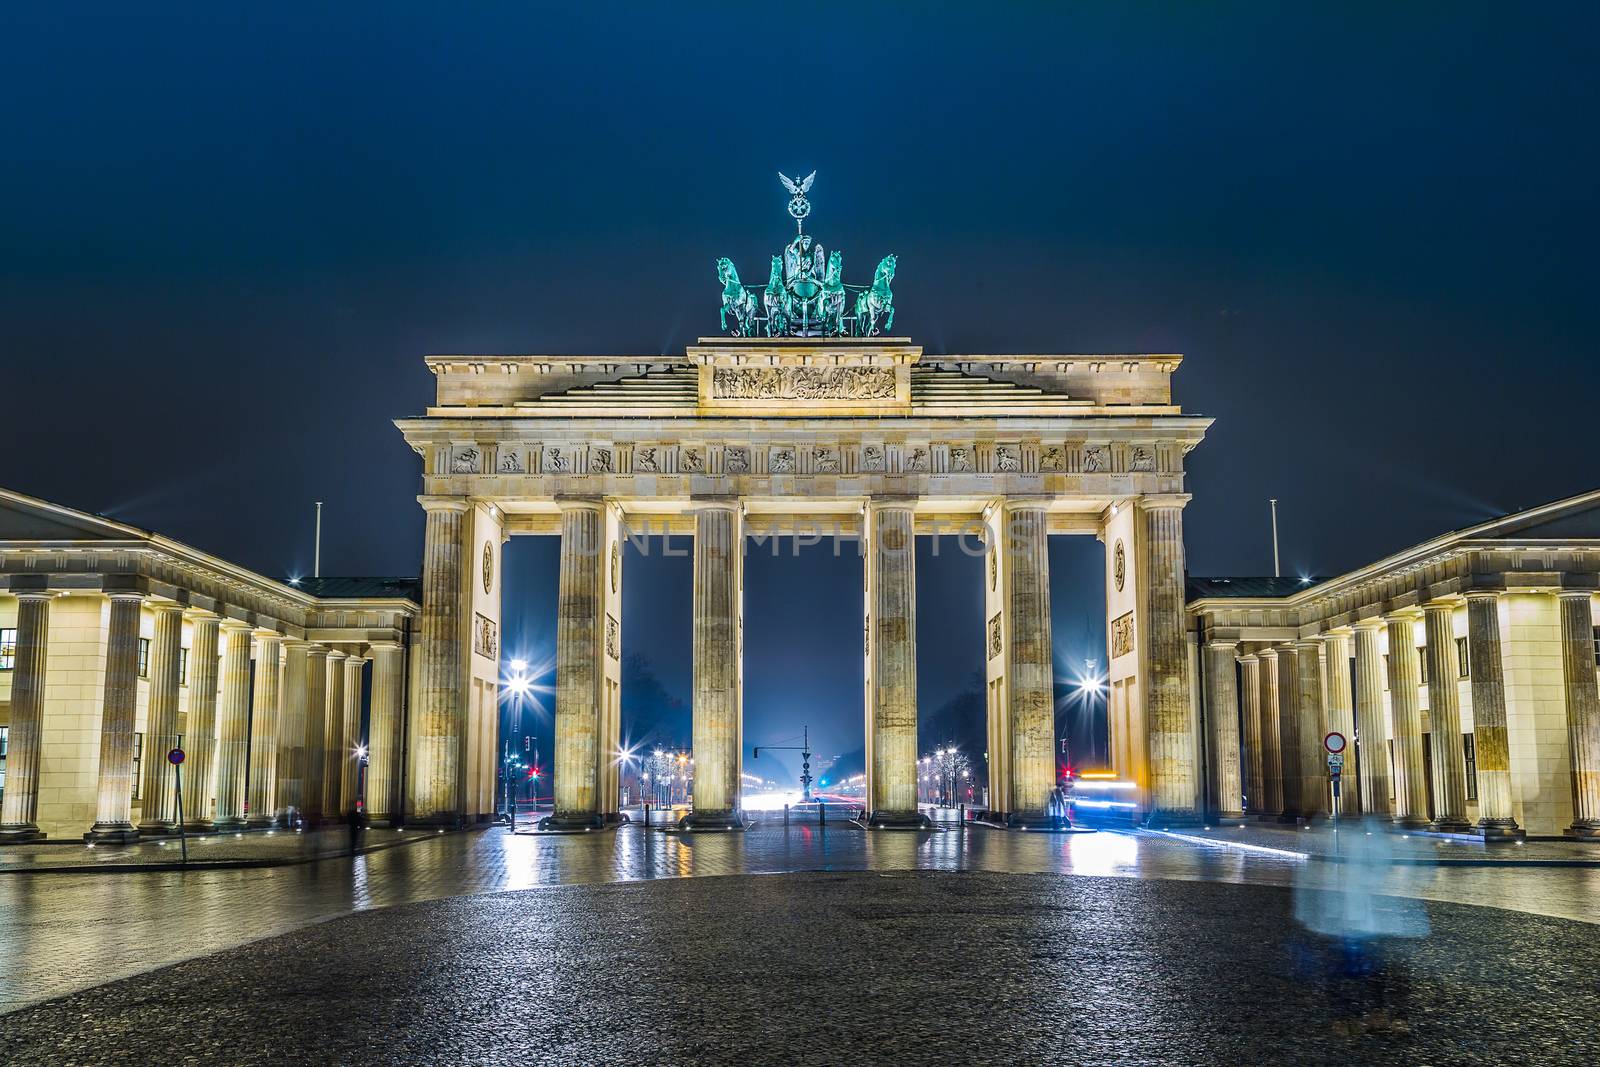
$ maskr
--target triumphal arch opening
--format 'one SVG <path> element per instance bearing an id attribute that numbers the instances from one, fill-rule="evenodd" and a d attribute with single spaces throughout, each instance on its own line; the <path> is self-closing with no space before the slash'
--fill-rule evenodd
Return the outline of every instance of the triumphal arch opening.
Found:
<path id="1" fill-rule="evenodd" d="M 717 261 L 725 336 L 703 338 L 680 356 L 442 355 L 427 357 L 438 391 L 425 415 L 396 423 L 422 461 L 426 536 L 417 687 L 410 748 L 408 812 L 413 821 L 455 822 L 495 774 L 502 544 L 512 535 L 560 537 L 553 828 L 600 827 L 617 815 L 619 784 L 622 541 L 642 531 L 693 535 L 693 745 L 696 767 L 691 828 L 740 826 L 743 558 L 747 538 L 828 527 L 860 539 L 866 576 L 859 612 L 841 609 L 837 625 L 862 632 L 869 824 L 883 827 L 917 824 L 916 613 L 940 608 L 917 600 L 913 543 L 917 534 L 977 532 L 986 546 L 984 627 L 971 635 L 986 648 L 990 816 L 1018 826 L 1046 824 L 1056 777 L 1048 535 L 1080 533 L 1104 540 L 1112 750 L 1117 769 L 1137 784 L 1141 809 L 1175 821 L 1202 812 L 1202 751 L 1185 629 L 1183 528 L 1185 458 L 1211 424 L 1172 402 L 1179 355 L 926 354 L 910 337 L 892 335 L 894 255 L 881 259 L 869 285 L 846 285 L 840 252 L 827 253 L 804 231 L 810 182 L 785 179 L 796 229 L 761 290 L 743 285 L 731 260 Z"/>

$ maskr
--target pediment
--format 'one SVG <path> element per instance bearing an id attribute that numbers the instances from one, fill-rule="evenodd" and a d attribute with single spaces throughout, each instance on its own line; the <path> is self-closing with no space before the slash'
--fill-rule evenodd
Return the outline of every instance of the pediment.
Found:
<path id="1" fill-rule="evenodd" d="M 144 531 L 114 521 L 5 490 L 0 490 L 0 542 L 58 542 L 111 541 L 123 542 L 148 536 Z"/>
<path id="2" fill-rule="evenodd" d="M 1583 494 L 1501 518 L 1469 532 L 1472 539 L 1537 540 L 1600 539 L 1600 491 Z"/>

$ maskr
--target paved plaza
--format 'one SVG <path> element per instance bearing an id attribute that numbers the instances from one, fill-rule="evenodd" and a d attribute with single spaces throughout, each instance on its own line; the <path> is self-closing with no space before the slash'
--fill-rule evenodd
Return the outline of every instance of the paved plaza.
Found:
<path id="1" fill-rule="evenodd" d="M 205 957 L 8 1016 L 7 1041 L 17 1062 L 86 1064 L 163 1061 L 254 1063 L 1142 1063 L 1591 1063 L 1600 1048 L 1589 1021 L 1600 1006 L 1592 981 L 1573 980 L 1600 969 L 1600 945 L 1576 922 L 1457 905 L 1388 899 L 1380 906 L 1406 935 L 1385 939 L 1352 964 L 1333 940 L 1306 933 L 1294 922 L 1292 894 L 1280 887 L 1164 879 L 882 870 L 571 886 L 433 901 L 366 912 Z"/>
<path id="2" fill-rule="evenodd" d="M 1499 1062 L 1518 1039 L 1526 1061 L 1585 1062 L 1600 1049 L 1576 1022 L 1600 1009 L 1591 976 L 1600 965 L 1600 869 L 1571 845 L 1530 843 L 1539 866 L 1499 849 L 1470 866 L 1396 862 L 1379 871 L 1380 911 L 1400 916 L 1401 937 L 1381 938 L 1373 974 L 1346 978 L 1336 943 L 1297 924 L 1295 904 L 1344 878 L 1348 865 L 1310 857 L 1315 835 L 1249 827 L 1219 841 L 1197 834 L 866 833 L 848 826 L 761 825 L 743 834 L 676 835 L 632 827 L 596 835 L 443 834 L 358 856 L 255 869 L 0 875 L 0 1009 L 16 1063 L 137 1062 L 160 1059 L 163 1047 L 195 1062 L 657 1062 L 931 1061 L 1086 1062 L 1118 1057 L 1180 1063 L 1234 1059 L 1274 1041 L 1311 1035 L 1346 1062 Z M 1395 838 L 1395 859 L 1413 859 L 1437 841 Z"/>

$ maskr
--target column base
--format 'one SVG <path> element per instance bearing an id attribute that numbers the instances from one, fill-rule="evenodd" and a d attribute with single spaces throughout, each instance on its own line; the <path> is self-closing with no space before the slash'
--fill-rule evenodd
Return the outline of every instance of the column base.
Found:
<path id="1" fill-rule="evenodd" d="M 247 824 L 243 818 L 215 819 L 211 825 L 214 832 L 221 833 L 241 832 L 246 828 Z"/>
<path id="2" fill-rule="evenodd" d="M 1255 819 L 1260 822 L 1277 822 L 1282 821 L 1282 812 L 1260 812 L 1255 814 Z"/>
<path id="3" fill-rule="evenodd" d="M 1576 840 L 1600 843 L 1600 823 L 1588 821 L 1576 822 L 1564 832 L 1565 836 Z"/>
<path id="4" fill-rule="evenodd" d="M 1300 815 L 1296 812 L 1286 810 L 1277 816 L 1276 821 L 1281 824 L 1296 825 L 1300 822 Z"/>
<path id="5" fill-rule="evenodd" d="M 1139 823 L 1144 829 L 1192 828 L 1204 825 L 1204 821 L 1200 813 L 1190 810 L 1164 811 L 1158 809 L 1149 811 Z M 1263 817 L 1264 821 L 1284 821 L 1283 816 Z"/>
<path id="6" fill-rule="evenodd" d="M 739 812 L 691 812 L 679 820 L 678 829 L 693 832 L 742 832 L 747 828 Z"/>
<path id="7" fill-rule="evenodd" d="M 1437 819 L 1428 826 L 1432 832 L 1458 834 L 1469 834 L 1474 832 L 1474 828 L 1463 819 L 1453 819 L 1441 820 Z"/>
<path id="8" fill-rule="evenodd" d="M 1475 829 L 1483 838 L 1486 843 L 1499 842 L 1510 842 L 1524 840 L 1526 836 L 1525 831 L 1517 825 L 1513 819 L 1482 819 Z"/>
<path id="9" fill-rule="evenodd" d="M 1004 818 L 1004 825 L 1009 829 L 1024 831 L 1060 831 L 1073 829 L 1070 820 L 1064 817 L 1041 814 L 1011 813 Z"/>
<path id="10" fill-rule="evenodd" d="M 45 840 L 47 835 L 39 830 L 35 824 L 23 824 L 14 826 L 0 827 L 0 844 L 17 844 L 37 842 Z"/>
<path id="11" fill-rule="evenodd" d="M 248 817 L 244 823 L 245 828 L 250 829 L 262 829 L 274 827 L 279 824 L 278 820 L 274 817 L 270 816 L 261 816 L 257 815 Z"/>
<path id="12" fill-rule="evenodd" d="M 1395 816 L 1393 820 L 1395 827 L 1405 830 L 1418 831 L 1428 831 L 1432 824 L 1426 817 L 1408 815 L 1406 816 Z"/>
<path id="13" fill-rule="evenodd" d="M 909 830 L 933 830 L 933 824 L 927 815 L 920 811 L 907 812 L 875 811 L 869 815 L 865 825 L 870 829 Z"/>
<path id="14" fill-rule="evenodd" d="M 142 822 L 137 825 L 137 829 L 142 836 L 149 837 L 157 837 L 174 835 L 178 832 L 176 823 L 160 822 Z"/>
<path id="15" fill-rule="evenodd" d="M 98 823 L 83 835 L 86 844 L 131 844 L 138 840 L 140 832 L 129 823 L 118 823 L 102 824 Z"/>
<path id="16" fill-rule="evenodd" d="M 559 833 L 580 833 L 597 831 L 605 828 L 604 819 L 598 814 L 557 814 L 540 818 L 538 825 L 539 831 Z"/>

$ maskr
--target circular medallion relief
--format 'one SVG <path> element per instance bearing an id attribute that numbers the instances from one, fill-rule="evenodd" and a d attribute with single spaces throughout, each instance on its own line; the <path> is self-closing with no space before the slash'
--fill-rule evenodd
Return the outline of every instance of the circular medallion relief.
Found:
<path id="1" fill-rule="evenodd" d="M 1126 572 L 1126 561 L 1123 540 L 1119 539 L 1115 542 L 1113 560 L 1115 588 L 1120 593 L 1124 588 Z"/>
<path id="2" fill-rule="evenodd" d="M 494 561 L 492 545 L 489 541 L 485 541 L 482 554 L 482 580 L 484 592 L 489 594 L 492 590 Z"/>

